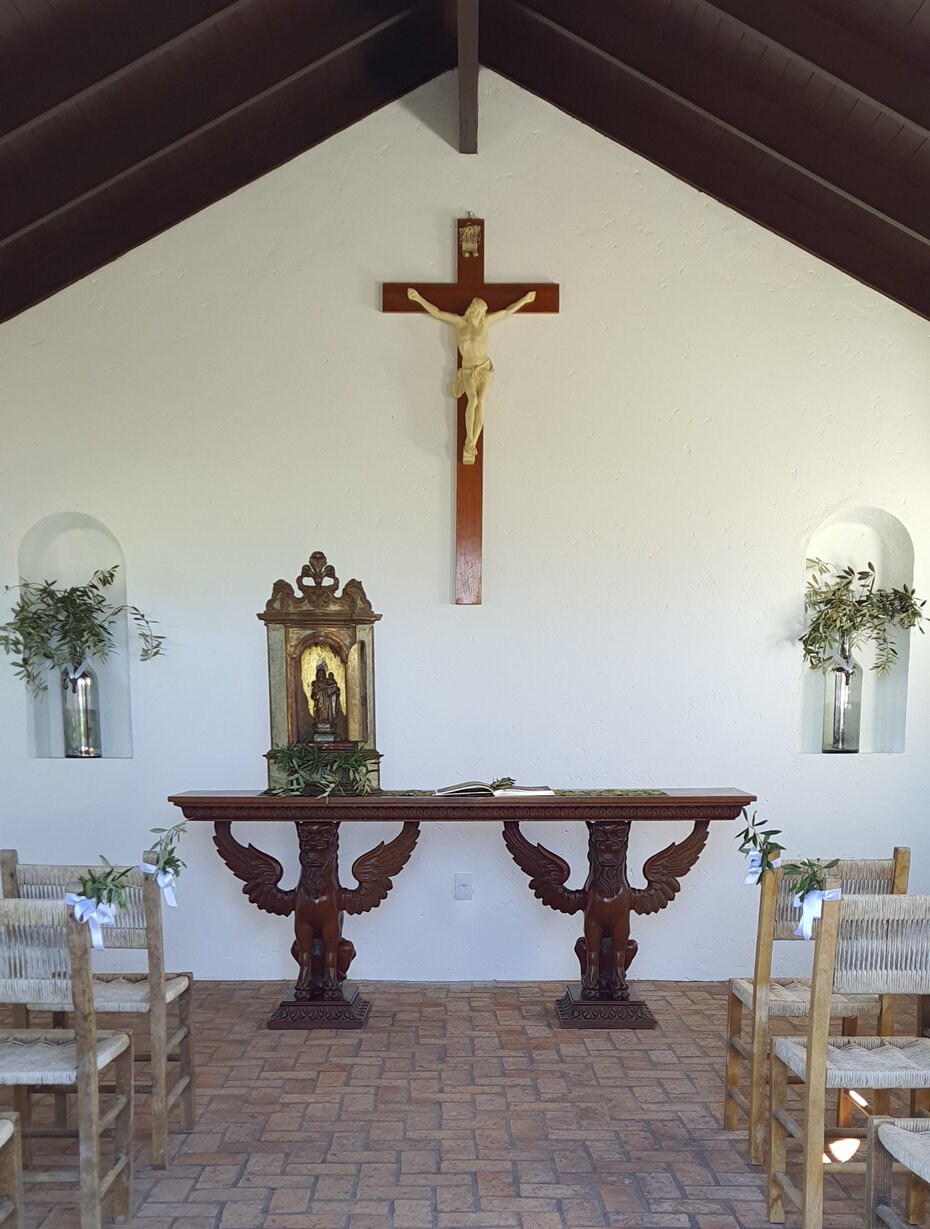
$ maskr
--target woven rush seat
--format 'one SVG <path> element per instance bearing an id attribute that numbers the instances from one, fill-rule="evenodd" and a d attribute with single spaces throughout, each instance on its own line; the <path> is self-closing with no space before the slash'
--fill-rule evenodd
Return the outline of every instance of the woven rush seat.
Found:
<path id="1" fill-rule="evenodd" d="M 902 1124 L 913 1124 L 912 1120 L 902 1119 L 880 1124 L 878 1128 L 878 1135 L 881 1142 L 893 1158 L 926 1182 L 930 1182 L 930 1135 L 925 1133 L 917 1134 Z"/>
<path id="2" fill-rule="evenodd" d="M 826 1088 L 890 1088 L 915 1089 L 930 1088 L 930 1039 L 903 1037 L 830 1037 L 826 1051 Z M 780 1039 L 774 1042 L 775 1055 L 794 1074 L 803 1077 L 806 1069 L 807 1039 Z"/>
<path id="3" fill-rule="evenodd" d="M 15 1087 L 34 1083 L 49 1086 L 69 1086 L 77 1083 L 77 1047 L 74 1030 L 55 1030 L 40 1032 L 35 1030 L 17 1031 L 3 1030 L 0 1034 L 0 1085 Z M 128 1048 L 129 1040 L 127 1034 L 100 1030 L 96 1033 L 97 1049 L 97 1071 L 102 1070 Z"/>
<path id="4" fill-rule="evenodd" d="M 769 982 L 768 1012 L 770 1016 L 791 1017 L 806 1017 L 810 1009 L 811 982 L 804 979 L 776 979 Z M 831 1017 L 849 1017 L 878 1012 L 880 1005 L 880 996 L 874 995 L 835 994 L 831 997 L 830 1012 Z M 733 978 L 730 983 L 734 995 L 746 1006 L 751 1008 L 753 1004 L 753 983 L 751 978 Z"/>
<path id="5" fill-rule="evenodd" d="M 102 1014 L 124 1012 L 143 1013 L 150 1011 L 150 985 L 148 980 L 130 980 L 124 977 L 102 977 L 94 976 L 93 986 L 95 1011 Z M 172 1003 L 187 989 L 191 981 L 185 974 L 165 976 L 165 1003 Z M 30 1011 L 49 1010 L 49 1004 L 31 1003 L 27 1005 Z M 72 1006 L 64 1000 L 56 1009 L 69 1012 Z"/>

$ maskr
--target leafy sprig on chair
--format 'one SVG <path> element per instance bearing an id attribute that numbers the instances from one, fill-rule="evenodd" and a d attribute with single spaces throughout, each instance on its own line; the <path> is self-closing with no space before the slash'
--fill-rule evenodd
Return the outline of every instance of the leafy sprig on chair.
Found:
<path id="1" fill-rule="evenodd" d="M 100 854 L 101 868 L 89 868 L 80 880 L 82 894 L 96 904 L 104 904 L 117 906 L 121 908 L 127 907 L 128 901 L 126 893 L 128 886 L 126 878 L 131 868 L 120 869 L 113 866 L 105 856 Z"/>
<path id="2" fill-rule="evenodd" d="M 818 859 L 804 859 L 796 862 L 786 863 L 783 868 L 787 880 L 794 888 L 796 894 L 802 903 L 808 894 L 814 891 L 824 891 L 827 877 L 825 873 L 838 865 L 839 859 L 823 862 Z"/>
<path id="3" fill-rule="evenodd" d="M 744 807 L 741 813 L 747 824 L 745 829 L 738 833 L 736 839 L 740 841 L 739 852 L 747 855 L 758 854 L 760 871 L 775 870 L 774 863 L 785 847 L 773 839 L 781 834 L 780 830 L 765 827 L 766 821 L 759 817 L 756 810 L 749 816 L 748 809 Z"/>
<path id="4" fill-rule="evenodd" d="M 152 845 L 151 851 L 154 855 L 154 864 L 158 872 L 170 872 L 176 877 L 180 875 L 181 868 L 186 868 L 186 863 L 177 856 L 177 847 L 181 838 L 187 832 L 187 824 L 185 820 L 170 828 L 150 828 L 151 833 L 158 836 L 158 840 Z"/>

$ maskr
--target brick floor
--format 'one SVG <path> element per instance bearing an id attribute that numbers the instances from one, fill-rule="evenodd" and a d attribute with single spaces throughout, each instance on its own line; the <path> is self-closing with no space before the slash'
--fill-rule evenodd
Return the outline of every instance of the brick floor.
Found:
<path id="1" fill-rule="evenodd" d="M 202 983 L 197 989 L 199 1116 L 192 1134 L 171 1133 L 169 1170 L 157 1173 L 147 1165 L 147 1097 L 138 1097 L 139 1140 L 132 1226 L 147 1229 L 581 1229 L 609 1226 L 637 1229 L 760 1229 L 765 1225 L 763 1173 L 746 1162 L 743 1135 L 723 1131 L 721 1113 L 725 987 L 718 983 L 639 983 L 660 1024 L 655 1031 L 569 1031 L 556 1029 L 553 1002 L 563 989 L 560 983 L 363 984 L 374 1005 L 364 1032 L 268 1032 L 263 1023 L 287 989 L 279 983 Z M 78 1220 L 74 1190 L 27 1182 L 27 1229 L 77 1229 Z M 862 1224 L 863 1179 L 851 1176 L 826 1180 L 825 1229 L 854 1229 Z"/>

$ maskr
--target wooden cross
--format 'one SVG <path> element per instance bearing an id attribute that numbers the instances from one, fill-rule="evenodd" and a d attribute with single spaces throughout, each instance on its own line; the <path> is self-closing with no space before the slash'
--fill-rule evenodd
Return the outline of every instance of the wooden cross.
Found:
<path id="1" fill-rule="evenodd" d="M 382 311 L 422 313 L 423 308 L 408 298 L 407 291 L 411 286 L 441 310 L 462 315 L 474 297 L 484 298 L 490 312 L 501 311 L 531 290 L 536 292 L 535 301 L 523 307 L 521 313 L 554 313 L 559 311 L 559 284 L 486 283 L 484 279 L 484 219 L 469 217 L 456 220 L 457 256 L 457 282 L 445 283 L 383 283 Z M 465 408 L 468 398 L 464 395 L 458 399 L 456 458 L 455 604 L 481 605 L 483 454 L 484 433 L 480 438 L 476 462 L 465 466 L 461 460 L 465 439 Z M 493 419 L 495 393 L 493 387 L 490 396 L 490 411 Z"/>

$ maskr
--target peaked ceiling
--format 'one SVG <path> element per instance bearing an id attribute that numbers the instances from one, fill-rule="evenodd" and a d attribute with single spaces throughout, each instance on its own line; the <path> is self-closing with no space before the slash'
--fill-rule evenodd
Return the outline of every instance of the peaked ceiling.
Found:
<path id="1" fill-rule="evenodd" d="M 478 136 L 478 64 L 486 65 L 684 180 L 930 320 L 930 0 L 480 0 L 425 0 L 0 0 L 0 321 L 19 312 L 448 69 L 459 67 L 460 149 L 474 153 Z"/>

